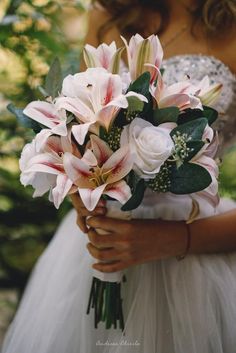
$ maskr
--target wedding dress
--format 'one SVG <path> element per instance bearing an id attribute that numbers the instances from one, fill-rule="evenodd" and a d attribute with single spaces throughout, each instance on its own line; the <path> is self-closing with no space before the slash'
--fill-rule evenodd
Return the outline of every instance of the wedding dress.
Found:
<path id="1" fill-rule="evenodd" d="M 174 258 L 152 262 L 132 267 L 125 271 L 127 280 L 123 285 L 122 293 L 125 322 L 125 335 L 119 330 L 106 330 L 102 324 L 94 330 L 93 313 L 86 315 L 87 306 L 92 277 L 91 265 L 94 261 L 86 249 L 87 237 L 81 232 L 76 224 L 76 214 L 73 209 L 65 218 L 54 237 L 36 264 L 15 317 L 8 330 L 1 353 L 214 353 L 236 353 L 236 253 L 205 255 L 189 255 L 182 261 L 178 261 Z M 215 58 L 201 55 L 183 55 L 164 60 L 165 80 L 169 83 L 181 80 L 186 73 L 195 81 L 208 74 L 212 80 L 224 84 L 222 96 L 217 108 L 222 114 L 219 127 L 228 144 L 233 137 L 232 132 L 236 122 L 236 86 L 235 77 L 223 63 Z M 171 220 L 181 220 L 186 219 L 191 208 L 191 198 L 186 195 L 177 197 L 170 194 L 158 194 L 147 192 L 141 206 L 133 212 L 133 217 L 146 218 L 161 218 Z M 216 211 L 205 202 L 199 200 L 201 212 L 199 217 L 207 217 L 236 208 L 236 204 L 232 200 L 222 199 Z M 225 143 L 221 138 L 223 148 Z"/>

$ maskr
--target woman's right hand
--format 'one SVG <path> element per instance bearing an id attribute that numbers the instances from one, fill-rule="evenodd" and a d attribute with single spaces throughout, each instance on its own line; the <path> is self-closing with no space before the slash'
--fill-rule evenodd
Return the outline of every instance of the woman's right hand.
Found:
<path id="1" fill-rule="evenodd" d="M 82 201 L 78 193 L 75 193 L 70 195 L 71 200 L 73 205 L 77 212 L 77 225 L 78 225 L 82 232 L 87 233 L 89 229 L 86 224 L 86 218 L 92 216 L 100 216 L 105 215 L 107 211 L 106 206 L 106 201 L 102 200 L 101 199 L 96 207 L 92 212 L 87 210 Z"/>

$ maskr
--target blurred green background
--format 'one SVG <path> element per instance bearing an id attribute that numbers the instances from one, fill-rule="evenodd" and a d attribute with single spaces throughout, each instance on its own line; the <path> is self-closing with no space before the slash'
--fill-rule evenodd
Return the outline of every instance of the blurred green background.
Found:
<path id="1" fill-rule="evenodd" d="M 58 212 L 47 200 L 47 197 L 35 199 L 32 198 L 32 191 L 29 187 L 25 189 L 19 182 L 19 176 L 18 161 L 23 144 L 32 139 L 31 131 L 23 128 L 18 125 L 14 116 L 7 112 L 6 105 L 12 101 L 16 106 L 23 107 L 31 100 L 41 98 L 37 87 L 43 84 L 45 76 L 54 57 L 58 56 L 62 62 L 64 73 L 75 72 L 79 70 L 79 58 L 83 39 L 86 32 L 86 10 L 90 1 L 68 0 L 34 0 L 30 1 L 14 0 L 0 0 L 0 288 L 9 290 L 14 289 L 16 294 L 15 299 L 0 299 L 0 312 L 2 307 L 13 305 L 13 311 L 27 280 L 29 274 L 36 260 L 51 238 L 59 222 L 71 206 L 69 202 L 65 202 Z M 221 170 L 221 193 L 236 199 L 236 147 L 230 149 L 225 157 Z"/>
<path id="2" fill-rule="evenodd" d="M 47 197 L 32 199 L 32 189 L 23 187 L 19 182 L 19 176 L 18 161 L 23 145 L 32 139 L 32 132 L 18 125 L 16 119 L 7 111 L 6 106 L 10 102 L 19 107 L 23 107 L 31 100 L 42 98 L 37 87 L 43 84 L 50 65 L 55 57 L 59 57 L 63 67 L 64 74 L 75 72 L 79 70 L 79 60 L 82 42 L 86 31 L 86 10 L 90 1 L 82 0 L 30 0 L 0 0 L 0 342 L 1 344 L 1 331 L 4 331 L 4 324 L 1 319 L 9 317 L 7 307 L 11 308 L 11 317 L 17 304 L 33 265 L 52 237 L 59 222 L 71 206 L 69 202 L 65 202 L 58 212 L 52 204 L 48 202 Z"/>

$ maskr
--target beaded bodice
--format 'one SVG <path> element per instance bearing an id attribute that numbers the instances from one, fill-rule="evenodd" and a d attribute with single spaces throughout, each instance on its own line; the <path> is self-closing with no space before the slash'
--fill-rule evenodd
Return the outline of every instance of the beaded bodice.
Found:
<path id="1" fill-rule="evenodd" d="M 193 55 L 180 55 L 172 57 L 163 61 L 164 79 L 166 83 L 171 84 L 186 78 L 186 75 L 190 76 L 191 80 L 193 83 L 202 79 L 207 74 L 213 82 L 219 82 L 223 84 L 222 94 L 218 102 L 214 107 L 219 111 L 220 116 L 215 127 L 219 130 L 221 143 L 221 151 L 236 141 L 236 77 L 224 63 L 212 56 L 200 55 L 197 54 Z"/>

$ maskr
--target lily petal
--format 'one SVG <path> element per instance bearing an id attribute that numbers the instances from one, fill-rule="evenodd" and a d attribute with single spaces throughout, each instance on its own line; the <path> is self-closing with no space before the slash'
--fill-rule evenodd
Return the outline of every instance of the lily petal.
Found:
<path id="1" fill-rule="evenodd" d="M 132 196 L 130 187 L 128 185 L 124 180 L 121 180 L 121 181 L 108 185 L 103 193 L 117 200 L 122 204 L 125 204 L 130 198 Z"/>
<path id="2" fill-rule="evenodd" d="M 73 184 L 73 182 L 65 175 L 58 175 L 57 179 L 56 186 L 52 191 L 52 195 L 54 204 L 57 209 L 58 209 L 61 204 L 71 188 L 71 187 Z"/>
<path id="3" fill-rule="evenodd" d="M 108 144 L 95 135 L 91 135 L 90 138 L 91 142 L 91 146 L 94 154 L 97 160 L 97 163 L 100 167 L 101 166 L 112 156 L 113 152 L 108 145 Z"/>
<path id="4" fill-rule="evenodd" d="M 131 154 L 129 146 L 126 146 L 119 149 L 114 153 L 112 155 L 105 163 L 103 166 L 103 170 L 106 171 L 112 171 L 112 172 L 107 179 L 107 183 L 109 184 L 114 183 L 121 180 L 122 179 L 130 172 L 133 166 L 134 160 L 133 155 Z"/>
<path id="5" fill-rule="evenodd" d="M 90 168 L 87 164 L 80 159 L 76 157 L 70 153 L 66 152 L 63 157 L 63 163 L 65 171 L 68 176 L 75 184 L 78 179 L 83 179 L 87 180 L 87 178 L 91 176 Z"/>
<path id="6" fill-rule="evenodd" d="M 93 211 L 94 210 L 102 195 L 106 187 L 106 184 L 104 184 L 94 189 L 80 188 L 78 190 L 81 198 L 85 206 L 89 211 Z"/>

